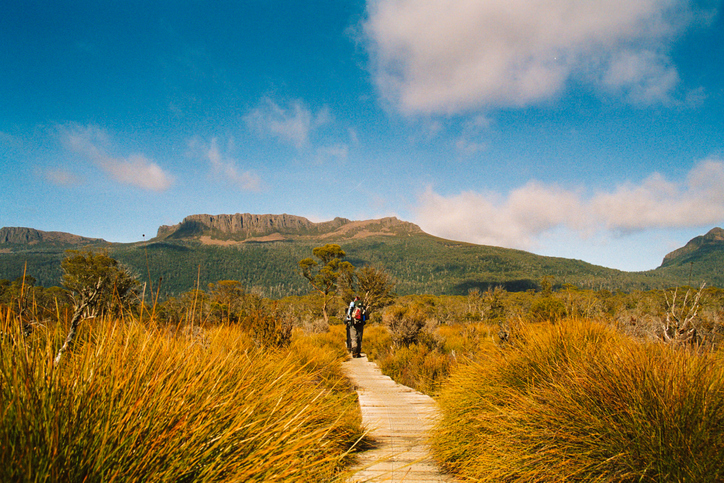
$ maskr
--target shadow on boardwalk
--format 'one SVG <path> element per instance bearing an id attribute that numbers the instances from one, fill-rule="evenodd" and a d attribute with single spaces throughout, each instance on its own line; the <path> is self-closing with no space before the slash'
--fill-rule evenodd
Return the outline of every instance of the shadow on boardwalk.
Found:
<path id="1" fill-rule="evenodd" d="M 369 434 L 376 444 L 374 449 L 361 453 L 352 482 L 403 482 L 407 483 L 430 482 L 440 482 L 451 483 L 457 481 L 451 477 L 440 472 L 430 455 L 427 443 L 429 432 L 438 414 L 437 404 L 433 399 L 410 388 L 396 383 L 388 377 L 382 374 L 377 365 L 363 357 L 346 361 L 343 365 L 347 375 L 356 387 L 360 402 L 363 424 L 369 430 Z"/>

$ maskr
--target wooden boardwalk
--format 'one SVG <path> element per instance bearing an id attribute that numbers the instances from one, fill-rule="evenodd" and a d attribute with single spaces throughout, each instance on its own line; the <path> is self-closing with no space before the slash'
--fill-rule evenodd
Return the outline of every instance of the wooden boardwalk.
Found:
<path id="1" fill-rule="evenodd" d="M 348 360 L 343 365 L 347 375 L 356 387 L 360 402 L 363 424 L 369 430 L 369 434 L 376 443 L 375 449 L 361 453 L 359 461 L 355 468 L 356 473 L 349 482 L 387 482 L 428 483 L 432 482 L 453 483 L 455 479 L 440 472 L 430 455 L 427 441 L 430 429 L 438 413 L 437 404 L 433 399 L 410 388 L 396 383 L 382 373 L 376 365 L 365 357 Z"/>

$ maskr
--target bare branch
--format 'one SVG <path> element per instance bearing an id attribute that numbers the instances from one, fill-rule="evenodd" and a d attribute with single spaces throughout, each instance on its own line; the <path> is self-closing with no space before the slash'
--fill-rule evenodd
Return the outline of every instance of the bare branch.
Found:
<path id="1" fill-rule="evenodd" d="M 76 303 L 76 307 L 72 317 L 69 332 L 63 345 L 59 350 L 54 360 L 54 367 L 59 364 L 63 354 L 72 347 L 77 331 L 77 329 L 82 319 L 82 316 L 86 309 L 93 305 L 100 292 L 103 283 L 103 279 L 99 277 L 98 281 L 91 291 L 80 294 L 80 300 L 73 299 Z"/>
<path id="2" fill-rule="evenodd" d="M 665 322 L 662 326 L 662 332 L 663 338 L 666 342 L 683 343 L 692 343 L 696 342 L 698 329 L 696 324 L 696 320 L 700 307 L 700 300 L 706 284 L 703 282 L 698 291 L 692 296 L 691 289 L 688 289 L 679 308 L 676 304 L 679 289 L 675 289 L 670 300 L 667 292 L 664 293 L 667 307 Z"/>

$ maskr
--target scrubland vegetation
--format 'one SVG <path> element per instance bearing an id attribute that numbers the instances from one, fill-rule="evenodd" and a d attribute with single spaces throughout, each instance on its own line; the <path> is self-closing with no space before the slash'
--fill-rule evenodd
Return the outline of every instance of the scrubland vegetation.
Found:
<path id="1" fill-rule="evenodd" d="M 441 391 L 440 400 L 444 416 L 435 435 L 434 445 L 437 453 L 448 469 L 477 481 L 722 481 L 724 468 L 724 365 L 712 354 L 678 349 L 658 343 L 636 341 L 603 324 L 574 319 L 522 329 L 515 345 L 477 361 L 459 365 Z"/>
<path id="2" fill-rule="evenodd" d="M 279 330 L 286 325 L 260 307 L 241 324 L 195 325 L 161 324 L 132 314 L 108 315 L 81 323 L 73 347 L 55 364 L 56 354 L 67 334 L 69 321 L 61 316 L 59 321 L 36 321 L 34 312 L 26 310 L 21 320 L 12 304 L 2 307 L 0 354 L 0 481 L 161 481 L 165 482 L 204 481 L 334 481 L 344 476 L 344 469 L 362 435 L 356 395 L 342 375 L 339 363 L 345 354 L 341 331 L 313 335 Z"/>
<path id="3" fill-rule="evenodd" d="M 723 292 L 717 289 L 688 289 L 628 294 L 595 293 L 568 287 L 565 291 L 517 294 L 495 291 L 454 298 L 412 297 L 401 298 L 382 315 L 384 324 L 367 330 L 367 350 L 385 372 L 400 382 L 436 396 L 444 413 L 433 437 L 434 449 L 443 467 L 469 481 L 722 481 L 724 474 L 724 359 L 720 345 L 724 327 Z"/>
<path id="4" fill-rule="evenodd" d="M 123 307 L 115 303 L 122 297 L 103 298 L 105 310 L 86 312 L 72 346 L 57 360 L 82 293 L 78 290 L 35 287 L 30 276 L 0 285 L 0 315 L 2 322 L 0 408 L 0 481 L 340 481 L 363 435 L 355 395 L 341 373 L 339 362 L 345 357 L 342 321 L 346 300 L 329 292 L 270 300 L 248 291 L 237 281 L 225 280 L 161 301 L 152 287 L 124 283 Z M 443 467 L 469 481 L 723 481 L 724 457 L 724 290 L 703 287 L 621 293 L 564 286 L 554 290 L 555 279 L 543 278 L 538 291 L 471 290 L 467 296 L 385 295 L 385 302 L 376 306 L 366 330 L 362 349 L 393 379 L 437 397 L 444 414 L 432 438 L 436 455 Z M 347 294 L 356 287 L 339 283 L 337 289 Z"/>

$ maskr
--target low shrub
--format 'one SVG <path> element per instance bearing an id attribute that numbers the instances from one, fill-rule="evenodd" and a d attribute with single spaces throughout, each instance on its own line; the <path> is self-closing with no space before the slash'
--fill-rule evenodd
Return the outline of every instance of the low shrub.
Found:
<path id="1" fill-rule="evenodd" d="M 552 297 L 553 296 L 548 296 L 539 299 L 532 303 L 530 310 L 530 317 L 535 320 L 540 321 L 547 321 L 554 322 L 560 319 L 566 315 L 566 307 L 562 301 Z"/>
<path id="2" fill-rule="evenodd" d="M 420 336 L 423 332 L 429 318 L 428 309 L 424 304 L 418 303 L 407 305 L 396 305 L 388 308 L 384 313 L 382 317 L 383 322 L 388 328 L 390 332 L 393 344 L 397 346 L 407 346 L 417 343 Z"/>
<path id="3" fill-rule="evenodd" d="M 282 348 L 287 346 L 291 340 L 293 326 L 291 320 L 285 317 L 274 308 L 266 308 L 262 307 L 254 310 L 243 318 L 241 322 L 241 326 L 251 337 L 257 347 L 266 348 Z"/>
<path id="4" fill-rule="evenodd" d="M 332 325 L 327 332 L 305 335 L 301 329 L 295 329 L 289 350 L 296 363 L 302 366 L 321 380 L 325 381 L 326 386 L 333 390 L 353 392 L 352 388 L 342 371 L 340 361 L 346 359 L 348 355 L 346 351 L 344 325 Z"/>
<path id="5" fill-rule="evenodd" d="M 377 361 L 388 353 L 392 348 L 392 337 L 390 332 L 385 326 L 377 324 L 368 324 L 364 327 L 362 346 L 362 350 L 370 360 Z"/>
<path id="6" fill-rule="evenodd" d="M 446 326 L 440 326 L 436 329 L 436 333 L 441 342 L 444 352 L 449 353 L 456 362 L 459 361 L 477 360 L 484 354 L 488 354 L 497 350 L 500 338 L 498 324 L 476 323 L 470 323 L 466 324 L 458 324 Z"/>

